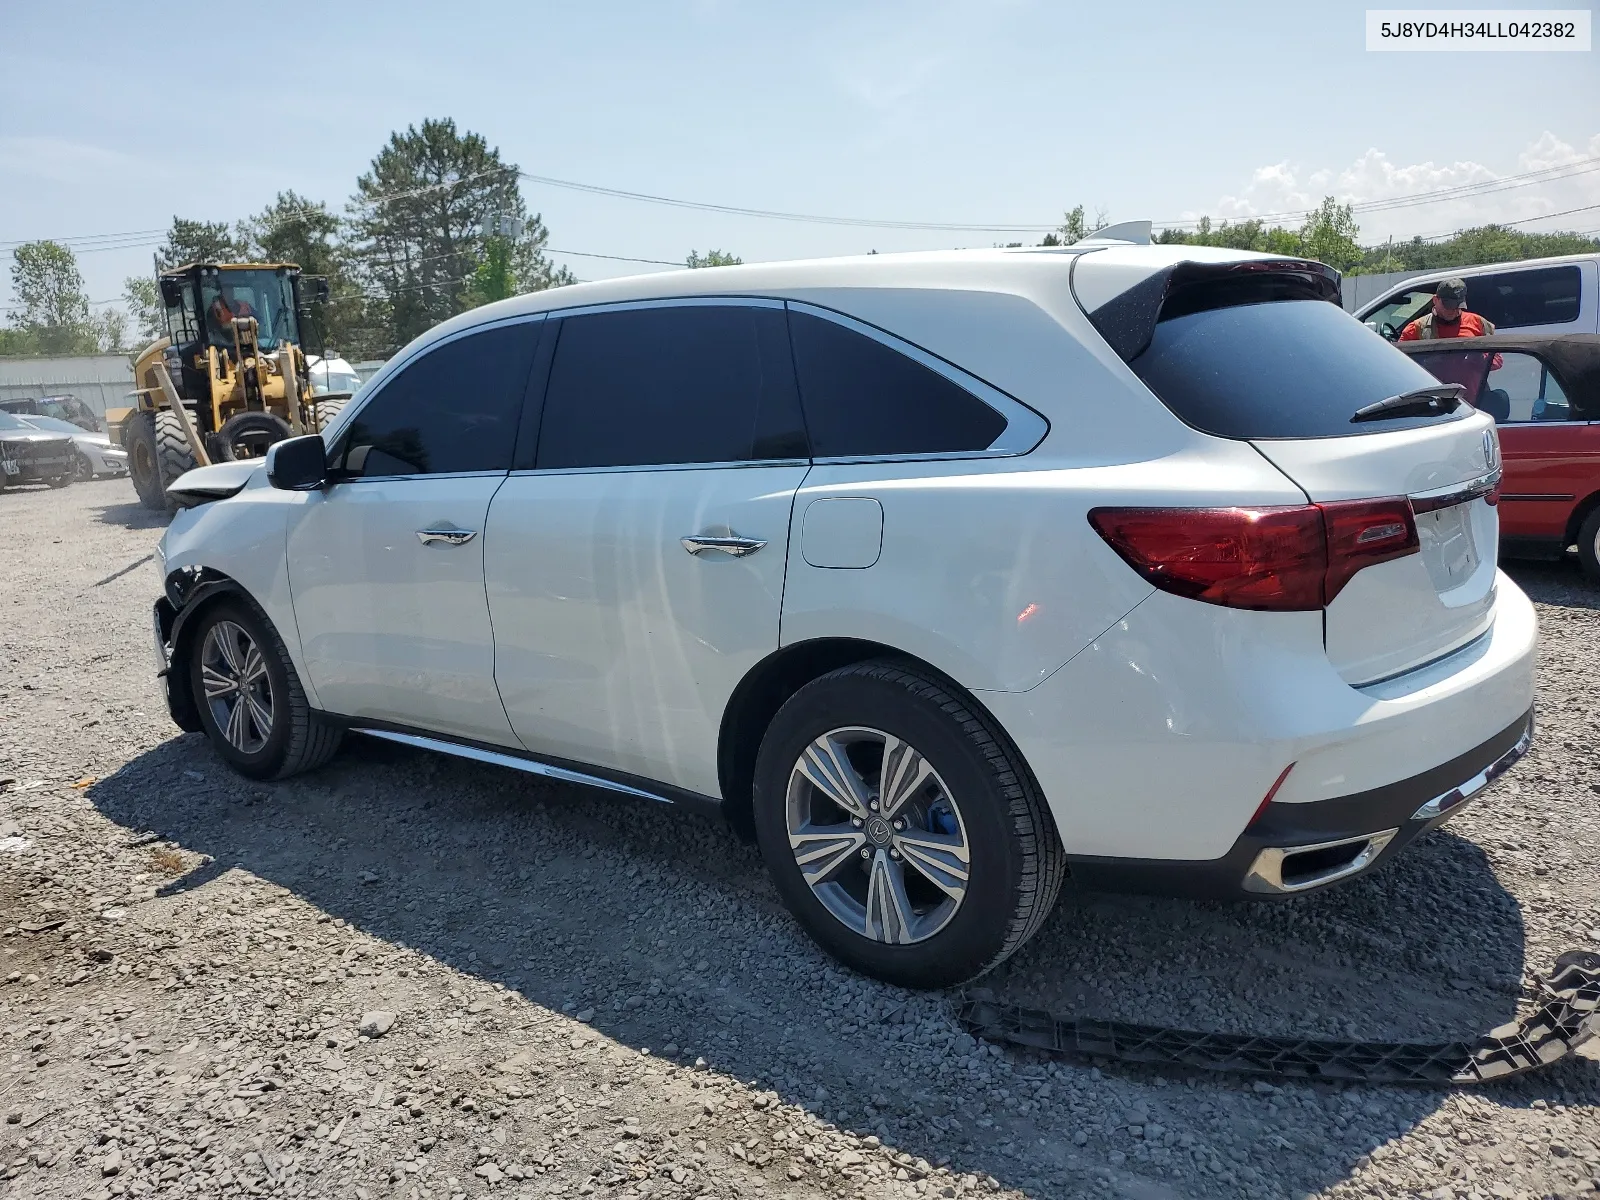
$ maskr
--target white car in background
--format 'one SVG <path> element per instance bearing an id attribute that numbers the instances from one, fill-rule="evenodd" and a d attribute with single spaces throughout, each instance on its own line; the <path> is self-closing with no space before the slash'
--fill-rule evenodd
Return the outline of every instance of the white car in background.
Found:
<path id="1" fill-rule="evenodd" d="M 70 422 L 54 417 L 29 414 L 18 414 L 17 419 L 37 429 L 71 436 L 76 454 L 75 477 L 79 482 L 97 478 L 120 477 L 128 474 L 128 453 L 119 447 L 113 447 L 108 434 L 88 431 Z"/>
<path id="2" fill-rule="evenodd" d="M 1593 334 L 1600 331 L 1600 255 L 1593 253 L 1470 267 L 1453 267 L 1411 277 L 1357 310 L 1357 318 L 1390 340 L 1397 340 L 1405 325 L 1428 311 L 1439 282 L 1457 276 L 1467 283 L 1466 308 L 1491 322 L 1498 333 L 1541 334 Z"/>
<path id="3" fill-rule="evenodd" d="M 314 394 L 337 393 L 352 393 L 359 389 L 362 381 L 354 367 L 341 357 L 324 358 L 310 354 L 307 358 L 307 368 Z"/>
<path id="4" fill-rule="evenodd" d="M 470 311 L 423 335 L 383 367 L 325 434 L 279 442 L 265 463 L 204 467 L 172 485 L 185 504 L 161 541 L 155 628 L 172 716 L 246 776 L 277 779 L 319 765 L 350 731 L 687 807 L 717 810 L 759 844 L 786 904 L 817 941 L 854 968 L 908 986 L 940 986 L 980 975 L 1038 930 L 1063 883 L 1211 896 L 1284 897 L 1360 875 L 1452 815 L 1527 749 L 1531 736 L 1536 618 L 1527 597 L 1495 567 L 1498 455 L 1492 421 L 1340 309 L 1338 277 L 1320 264 L 1217 249 L 1147 245 L 1147 225 L 1067 247 L 896 255 L 686 271 L 552 289 Z"/>

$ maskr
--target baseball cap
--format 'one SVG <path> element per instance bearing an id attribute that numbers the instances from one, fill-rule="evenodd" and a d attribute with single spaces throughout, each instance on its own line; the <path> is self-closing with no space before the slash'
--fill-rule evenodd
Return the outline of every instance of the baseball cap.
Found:
<path id="1" fill-rule="evenodd" d="M 1440 282 L 1436 290 L 1436 296 L 1447 304 L 1458 307 L 1464 302 L 1466 293 L 1466 282 L 1460 278 L 1451 278 Z"/>

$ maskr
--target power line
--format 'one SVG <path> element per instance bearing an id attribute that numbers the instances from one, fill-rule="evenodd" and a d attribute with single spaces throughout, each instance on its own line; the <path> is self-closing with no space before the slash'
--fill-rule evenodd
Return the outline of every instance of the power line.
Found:
<path id="1" fill-rule="evenodd" d="M 452 180 L 350 201 L 350 207 L 372 208 L 391 201 L 460 186 L 473 180 L 514 172 L 518 177 L 547 186 L 681 208 L 757 218 L 869 228 L 962 232 L 1017 233 L 1051 232 L 1058 224 L 932 222 L 829 215 L 729 205 L 671 197 L 539 175 L 509 167 L 496 167 Z M 1476 197 L 1600 171 L 1600 157 L 1593 157 L 1532 171 L 1396 197 L 1351 203 L 1352 212 L 1370 213 Z M 0 252 L 36 240 L 51 240 L 82 253 L 131 249 L 159 243 L 166 230 L 141 230 L 51 238 L 0 241 Z M 1316 210 L 1306 209 L 1254 214 L 1240 219 L 1268 221 L 1303 217 Z M 1199 218 L 1157 220 L 1154 224 L 1168 229 L 1197 226 Z M 278 216 L 332 212 L 323 206 L 312 206 L 272 215 Z M 622 260 L 678 265 L 664 261 L 611 256 Z M 561 251 L 586 257 L 609 257 L 593 252 Z"/>
<path id="2" fill-rule="evenodd" d="M 1390 211 L 1394 209 L 1434 203 L 1441 203 L 1560 180 L 1600 170 L 1600 158 L 1590 157 L 1554 167 L 1397 197 L 1351 203 L 1351 211 L 1364 213 Z M 1304 217 L 1317 210 L 1306 209 L 1254 214 L 1235 219 L 1267 221 Z M 1153 222 L 1156 226 L 1172 228 L 1196 226 L 1201 219 L 1187 218 L 1179 220 L 1160 220 Z"/>
<path id="3" fill-rule="evenodd" d="M 744 207 L 681 199 L 590 184 L 521 172 L 521 177 L 535 183 L 588 193 L 688 209 L 767 219 L 873 228 L 967 232 L 1048 232 L 1058 228 L 1057 224 L 1044 225 L 1009 223 L 985 224 L 926 222 L 833 216 Z"/>

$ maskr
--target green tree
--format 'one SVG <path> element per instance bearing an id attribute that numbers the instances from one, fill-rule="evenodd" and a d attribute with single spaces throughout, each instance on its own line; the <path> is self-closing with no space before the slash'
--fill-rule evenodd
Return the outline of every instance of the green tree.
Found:
<path id="1" fill-rule="evenodd" d="M 33 332 L 29 330 L 7 327 L 0 327 L 0 357 L 17 356 L 32 356 L 40 353 L 39 346 Z"/>
<path id="2" fill-rule="evenodd" d="M 1040 244 L 1044 246 L 1056 246 L 1071 245 L 1083 239 L 1106 225 L 1106 210 L 1098 210 L 1091 224 L 1083 205 L 1079 204 L 1064 214 L 1063 222 L 1054 233 L 1047 234 Z"/>
<path id="3" fill-rule="evenodd" d="M 164 270 L 195 262 L 236 262 L 245 259 L 243 247 L 225 222 L 202 222 L 174 216 L 165 244 L 157 252 L 158 267 Z"/>
<path id="4" fill-rule="evenodd" d="M 98 349 L 103 353 L 119 353 L 129 349 L 128 326 L 128 315 L 120 310 L 108 307 L 94 322 L 94 331 L 98 344 Z"/>
<path id="5" fill-rule="evenodd" d="M 1349 203 L 1341 205 L 1330 195 L 1307 217 L 1300 231 L 1301 254 L 1333 267 L 1342 272 L 1357 266 L 1363 259 L 1363 252 L 1356 240 L 1360 232 Z"/>
<path id="6" fill-rule="evenodd" d="M 131 320 L 133 338 L 143 346 L 166 335 L 165 318 L 158 286 L 153 277 L 141 276 L 130 276 L 124 280 L 124 302 Z"/>
<path id="7" fill-rule="evenodd" d="M 1360 270 L 1369 272 L 1434 270 L 1600 251 L 1600 237 L 1570 232 L 1532 233 L 1497 225 L 1487 225 L 1462 230 L 1447 238 L 1431 241 L 1416 238 L 1370 247 L 1365 250 Z"/>
<path id="8" fill-rule="evenodd" d="M 33 349 L 14 349 L 13 353 L 72 354 L 93 353 L 98 347 L 97 328 L 91 320 L 83 282 L 72 251 L 50 240 L 26 243 L 14 249 L 11 275 L 17 328 L 26 336 L 10 340 L 17 346 L 29 346 Z"/>
<path id="9" fill-rule="evenodd" d="M 716 249 L 709 249 L 703 257 L 697 251 L 691 250 L 685 261 L 688 268 L 693 269 L 737 265 L 741 265 L 743 261 L 742 257 Z"/>
<path id="10" fill-rule="evenodd" d="M 513 238 L 499 234 L 485 237 L 479 256 L 480 260 L 470 282 L 465 302 L 470 308 L 504 299 L 516 294 L 515 245 Z"/>
<path id="11" fill-rule="evenodd" d="M 521 223 L 511 251 L 511 272 L 518 291 L 536 290 L 572 282 L 570 272 L 553 267 L 542 252 L 549 235 L 538 214 L 529 217 L 517 183 L 520 172 L 479 134 L 459 132 L 453 120 L 428 120 L 393 134 L 360 179 L 349 206 L 355 276 L 368 296 L 364 350 L 392 349 L 474 303 L 473 282 L 487 254 L 486 224 L 493 216 Z"/>
<path id="12" fill-rule="evenodd" d="M 251 261 L 293 263 L 300 267 L 303 275 L 328 279 L 329 299 L 324 303 L 308 300 L 307 310 L 320 338 L 307 331 L 302 335 L 324 343 L 328 350 L 350 351 L 359 338 L 364 316 L 364 298 L 353 276 L 349 251 L 342 238 L 342 221 L 324 204 L 288 191 L 279 193 L 271 205 L 236 225 L 236 237 L 244 258 Z"/>

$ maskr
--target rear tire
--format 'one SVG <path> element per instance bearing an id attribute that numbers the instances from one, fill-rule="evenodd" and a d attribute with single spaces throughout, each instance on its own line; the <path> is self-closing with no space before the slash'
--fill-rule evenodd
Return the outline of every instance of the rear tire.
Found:
<path id="1" fill-rule="evenodd" d="M 877 661 L 840 668 L 804 686 L 783 705 L 763 738 L 756 765 L 753 794 L 757 840 L 785 904 L 822 949 L 864 974 L 904 987 L 937 988 L 964 982 L 986 972 L 1020 948 L 1040 927 L 1057 897 L 1065 872 L 1064 852 L 1052 819 L 1026 768 L 1002 733 L 947 683 L 896 663 Z M 855 776 L 841 788 L 818 786 L 830 756 Z M 858 787 L 846 806 L 832 799 Z"/>
<path id="2" fill-rule="evenodd" d="M 220 756 L 239 773 L 254 779 L 280 779 L 321 766 L 337 751 L 344 731 L 311 709 L 286 648 L 264 613 L 244 596 L 232 596 L 217 603 L 198 616 L 198 625 L 189 641 L 189 682 L 204 731 Z"/>
<path id="3" fill-rule="evenodd" d="M 316 432 L 320 433 L 325 431 L 342 411 L 348 402 L 345 398 L 335 399 L 317 402 Z"/>
<path id="4" fill-rule="evenodd" d="M 1585 574 L 1592 580 L 1600 581 L 1600 507 L 1596 507 L 1583 522 L 1578 537 L 1578 552 L 1580 564 Z"/>

